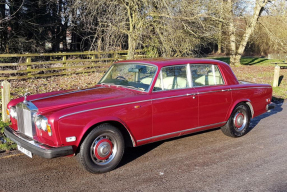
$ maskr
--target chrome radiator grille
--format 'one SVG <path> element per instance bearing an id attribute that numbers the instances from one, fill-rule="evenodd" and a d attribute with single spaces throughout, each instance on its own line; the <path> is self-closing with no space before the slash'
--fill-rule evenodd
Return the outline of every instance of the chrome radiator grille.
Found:
<path id="1" fill-rule="evenodd" d="M 37 108 L 31 102 L 27 102 L 25 103 L 21 103 L 17 104 L 16 109 L 17 115 L 17 119 L 18 131 L 24 134 L 29 137 L 33 138 L 33 137 L 35 134 L 35 126 L 33 120 L 33 114 L 37 112 Z"/>

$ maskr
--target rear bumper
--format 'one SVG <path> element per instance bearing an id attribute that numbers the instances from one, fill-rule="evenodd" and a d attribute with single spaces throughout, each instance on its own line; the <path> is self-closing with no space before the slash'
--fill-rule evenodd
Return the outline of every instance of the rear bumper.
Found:
<path id="1" fill-rule="evenodd" d="M 45 158 L 53 158 L 57 157 L 70 155 L 74 153 L 72 146 L 58 147 L 56 148 L 45 145 L 37 142 L 31 139 L 32 140 L 25 138 L 11 128 L 10 127 L 6 127 L 4 131 L 4 134 L 13 141 L 22 147 L 32 152 L 32 153 Z"/>
<path id="2" fill-rule="evenodd" d="M 275 108 L 275 104 L 273 103 L 271 103 L 267 105 L 266 108 L 267 111 Z"/>

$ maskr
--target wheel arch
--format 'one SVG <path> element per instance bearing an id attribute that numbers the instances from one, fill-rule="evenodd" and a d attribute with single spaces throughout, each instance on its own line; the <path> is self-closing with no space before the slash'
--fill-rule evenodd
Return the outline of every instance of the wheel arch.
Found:
<path id="1" fill-rule="evenodd" d="M 115 126 L 122 134 L 124 138 L 125 146 L 128 147 L 135 147 L 136 145 L 135 141 L 133 137 L 130 132 L 124 124 L 118 120 L 113 119 L 111 120 L 105 120 L 92 123 L 88 124 L 83 131 L 80 141 L 77 146 L 76 154 L 77 152 L 78 154 L 81 145 L 89 133 L 98 126 L 102 124 L 109 124 Z"/>
<path id="2" fill-rule="evenodd" d="M 242 103 L 248 106 L 249 109 L 251 114 L 251 119 L 253 118 L 254 114 L 254 109 L 252 104 L 250 100 L 248 99 L 241 99 L 243 100 L 238 100 L 235 102 L 233 104 L 230 109 L 228 113 L 227 119 L 229 119 L 229 118 L 236 106 L 237 106 Z"/>

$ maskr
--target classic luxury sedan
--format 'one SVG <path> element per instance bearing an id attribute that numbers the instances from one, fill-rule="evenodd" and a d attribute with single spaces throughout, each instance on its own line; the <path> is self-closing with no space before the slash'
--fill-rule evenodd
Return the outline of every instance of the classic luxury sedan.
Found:
<path id="1" fill-rule="evenodd" d="M 47 158 L 52 158 L 62 156 L 77 155 L 79 161 L 87 171 L 94 173 L 100 173 L 109 171 L 117 167 L 123 156 L 126 147 L 134 147 L 166 139 L 209 129 L 221 127 L 222 132 L 228 136 L 235 137 L 240 137 L 248 132 L 250 120 L 274 107 L 271 102 L 272 90 L 271 85 L 244 83 L 238 81 L 228 64 L 220 61 L 201 59 L 155 59 L 151 60 L 130 60 L 118 62 L 112 65 L 97 85 L 89 89 L 63 91 L 32 95 L 28 95 L 11 101 L 8 105 L 8 110 L 12 124 L 4 130 L 6 135 L 18 144 L 18 149 L 30 157 L 34 154 Z"/>

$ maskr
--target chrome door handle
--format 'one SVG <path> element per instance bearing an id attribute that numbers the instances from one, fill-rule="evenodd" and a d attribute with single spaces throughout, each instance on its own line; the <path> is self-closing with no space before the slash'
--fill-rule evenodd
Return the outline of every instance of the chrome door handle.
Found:
<path id="1" fill-rule="evenodd" d="M 192 96 L 193 98 L 194 99 L 195 99 L 195 95 L 197 94 L 191 94 L 187 93 L 186 95 L 188 96 Z"/>

